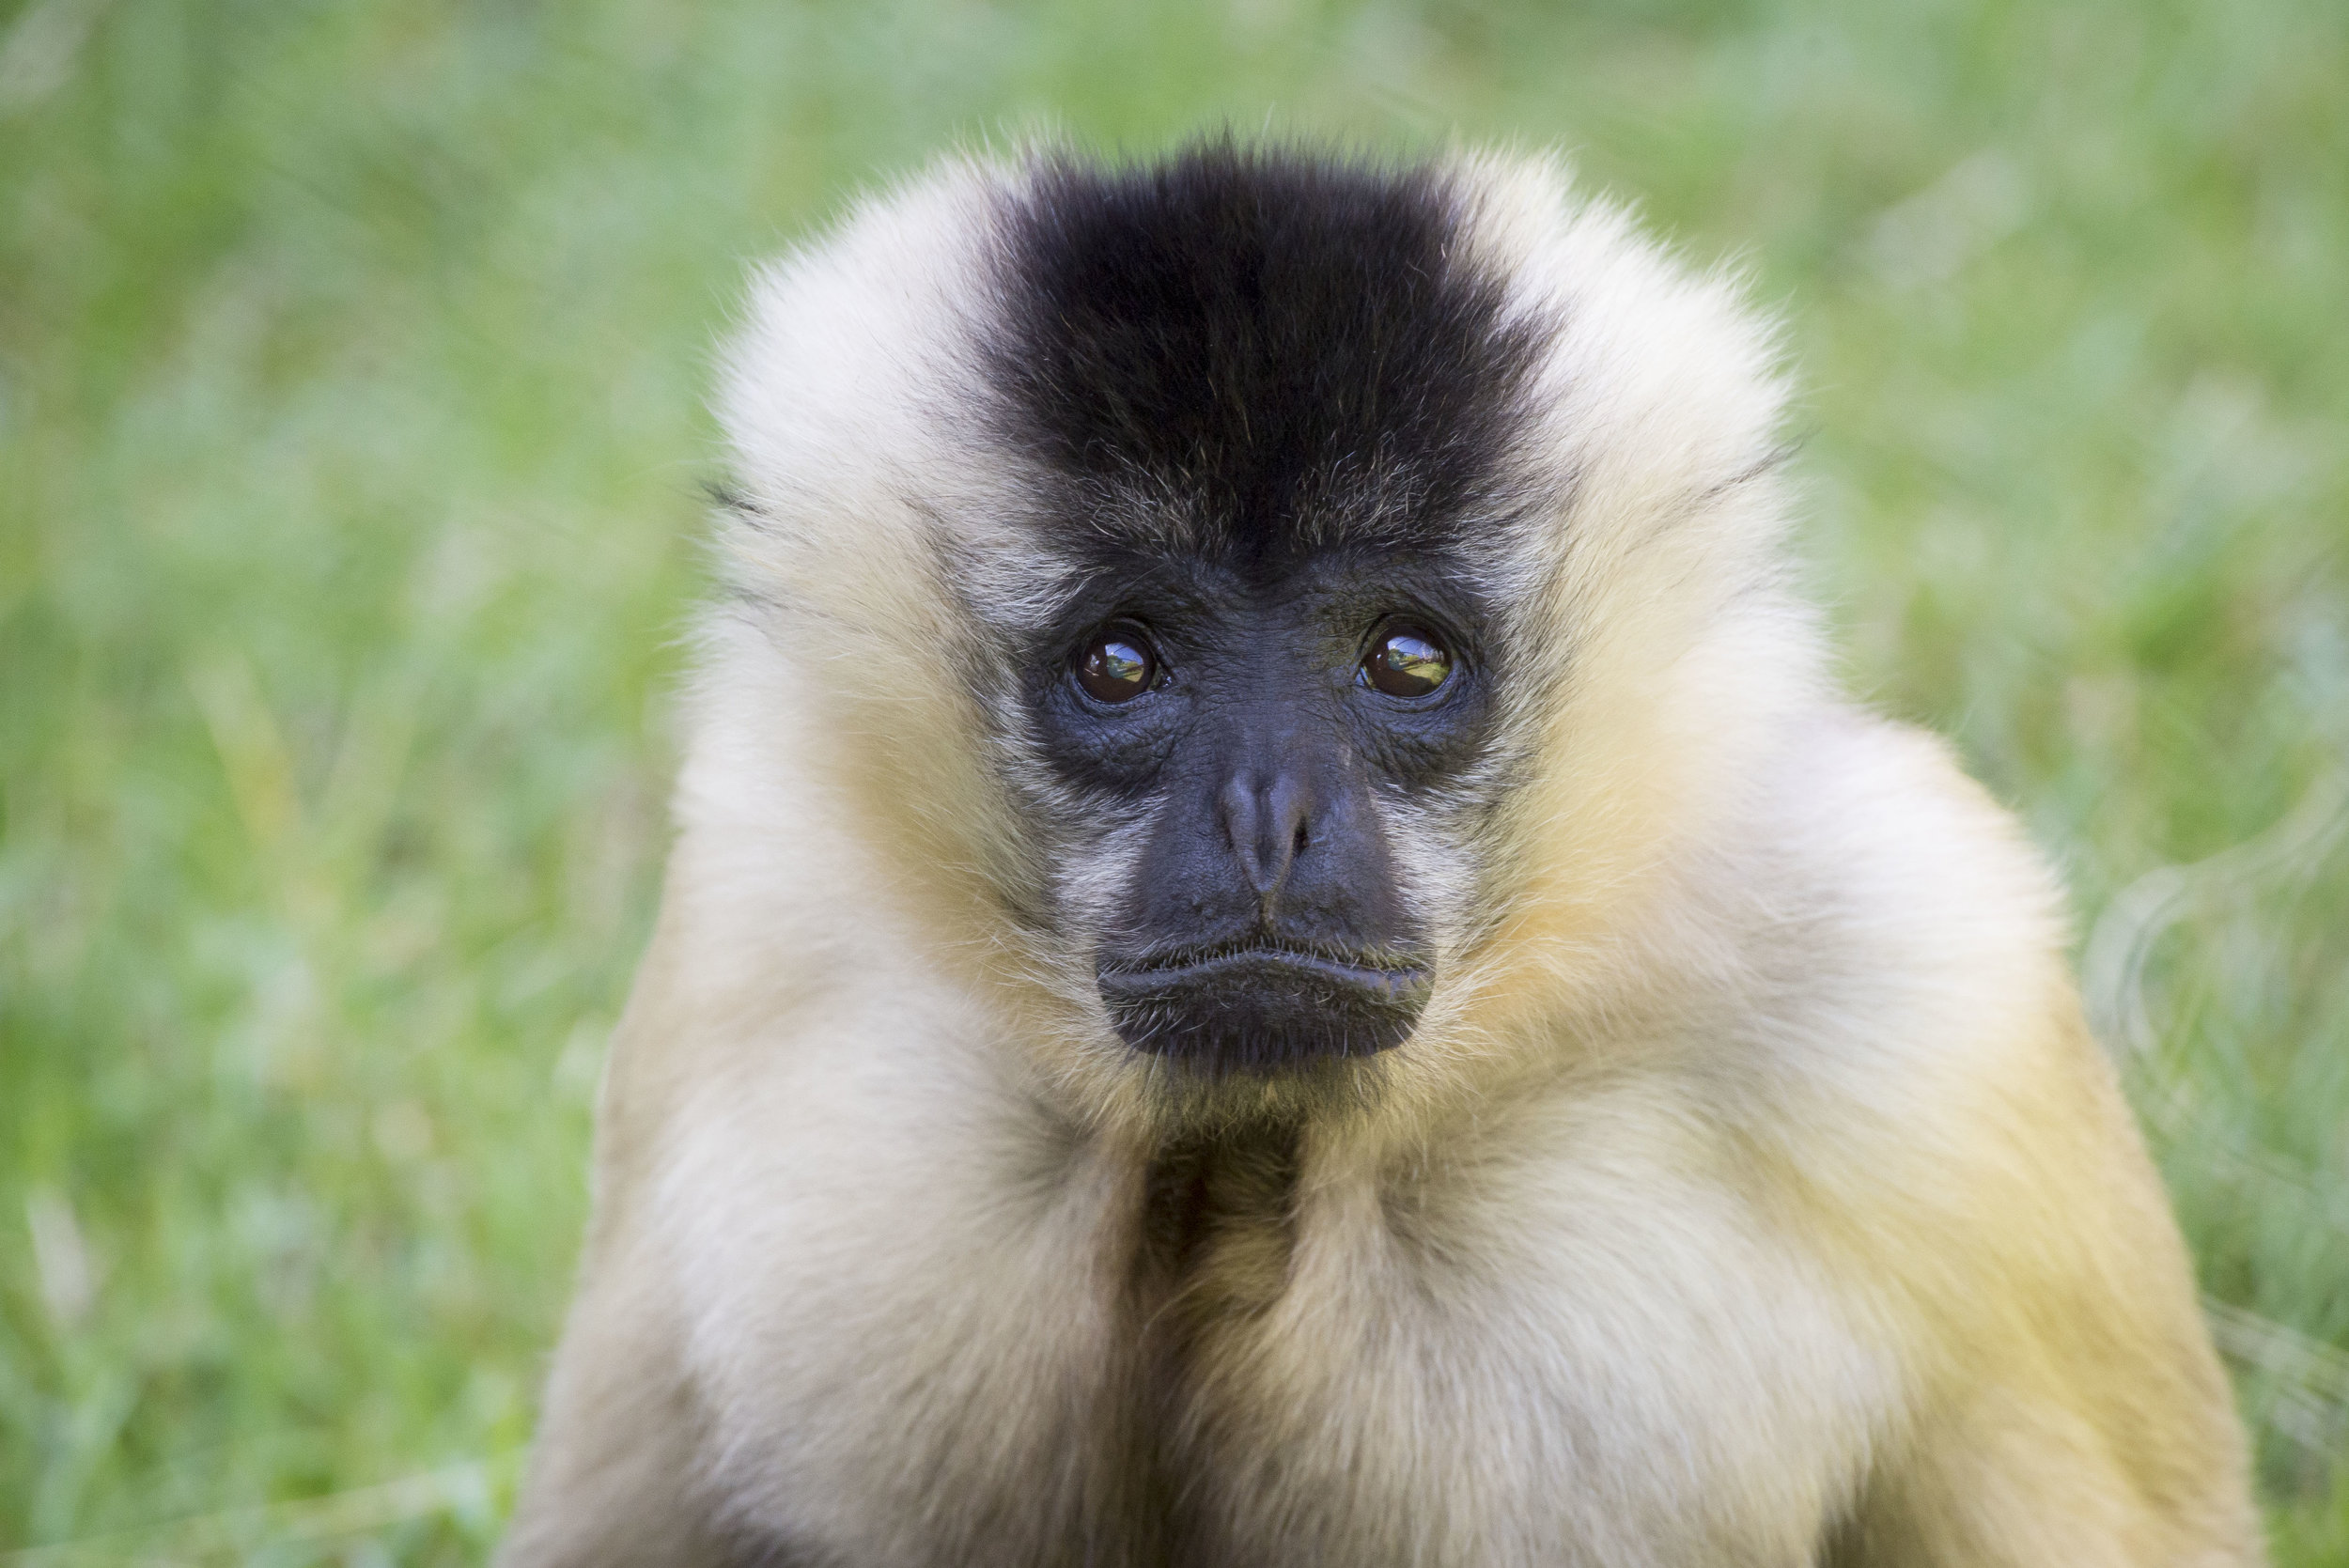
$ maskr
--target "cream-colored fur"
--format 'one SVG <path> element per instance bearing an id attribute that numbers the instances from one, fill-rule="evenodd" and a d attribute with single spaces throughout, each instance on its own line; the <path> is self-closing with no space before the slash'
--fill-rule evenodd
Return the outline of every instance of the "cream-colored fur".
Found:
<path id="1" fill-rule="evenodd" d="M 1396 825 L 1420 895 L 1445 912 L 1438 988 L 1417 1033 L 1298 1133 L 1293 1200 L 1262 1201 L 1245 1154 L 1207 1166 L 1212 1223 L 1174 1279 L 1136 1263 L 1149 1171 L 1174 1140 L 1206 1147 L 1247 1119 L 1178 1126 L 1098 1011 L 1085 954 L 1047 950 L 1006 912 L 1028 899 L 1090 897 L 1023 832 L 1017 749 L 989 726 L 966 680 L 1063 588 L 1049 551 L 1020 530 L 1021 468 L 964 423 L 991 194 L 1024 179 L 1021 165 L 952 162 L 760 277 L 721 399 L 742 499 L 721 526 L 736 594 L 709 615 L 661 923 L 614 1047 L 599 1114 L 595 1226 L 506 1564 L 1230 1564 L 2208 1568 L 2260 1560 L 2239 1431 L 2159 1187 L 2074 999 L 2050 879 L 2013 826 L 1931 740 L 1851 709 L 1824 682 L 1812 621 L 1781 582 L 1774 351 L 1721 278 L 1690 274 L 1544 164 L 1460 159 L 1474 248 L 1524 309 L 1564 322 L 1542 374 L 1528 472 L 1548 503 L 1500 530 L 1486 569 L 1512 585 L 1505 632 L 1539 655 L 1503 703 L 1527 779 L 1472 875 L 1433 831 Z"/>

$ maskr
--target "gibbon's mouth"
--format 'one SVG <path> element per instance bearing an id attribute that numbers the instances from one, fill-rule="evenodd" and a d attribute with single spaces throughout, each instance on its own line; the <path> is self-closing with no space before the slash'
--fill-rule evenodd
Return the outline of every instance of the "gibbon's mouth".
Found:
<path id="1" fill-rule="evenodd" d="M 1426 1000 L 1430 981 L 1426 969 L 1375 955 L 1339 955 L 1252 940 L 1125 959 L 1103 955 L 1097 968 L 1097 981 L 1113 1025 L 1128 1047 L 1213 1073 L 1272 1072 L 1333 1057 L 1374 1055 L 1407 1040 Z"/>

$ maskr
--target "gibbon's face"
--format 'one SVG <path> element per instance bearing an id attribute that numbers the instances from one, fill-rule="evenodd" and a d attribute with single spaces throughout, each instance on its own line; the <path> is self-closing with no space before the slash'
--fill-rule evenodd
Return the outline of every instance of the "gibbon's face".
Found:
<path id="1" fill-rule="evenodd" d="M 1003 303 L 985 363 L 1001 434 L 1045 476 L 1028 531 L 1050 564 L 1055 613 L 1021 641 L 1025 710 L 1014 720 L 1061 822 L 1056 926 L 1090 939 L 1095 978 L 1111 1023 L 1128 1047 L 1209 1076 L 1274 1071 L 1389 1050 L 1409 1036 L 1426 1002 L 1453 918 L 1475 817 L 1491 795 L 1496 685 L 1506 678 L 1475 551 L 1504 528 L 1515 403 L 1541 329 L 1506 318 L 1501 287 L 1459 259 L 1453 197 L 1435 180 L 1207 149 L 1150 170 L 1045 169 L 1003 215 L 996 296 Z"/>
<path id="2" fill-rule="evenodd" d="M 1429 563 L 1369 551 L 1330 553 L 1259 577 L 1199 561 L 1160 563 L 1107 583 L 1097 601 L 1074 605 L 1065 652 L 1039 669 L 1033 702 L 1043 752 L 1056 774 L 1122 847 L 1106 880 L 1113 892 L 1097 923 L 1097 979 L 1110 1018 L 1128 1045 L 1213 1072 L 1268 1068 L 1388 1050 L 1410 1034 L 1433 979 L 1435 915 L 1403 871 L 1393 819 L 1455 784 L 1481 752 L 1492 708 L 1478 603 Z"/>

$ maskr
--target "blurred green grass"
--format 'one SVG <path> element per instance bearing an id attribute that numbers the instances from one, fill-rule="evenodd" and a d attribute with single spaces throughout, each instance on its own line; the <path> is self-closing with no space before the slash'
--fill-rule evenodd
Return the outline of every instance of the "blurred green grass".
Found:
<path id="1" fill-rule="evenodd" d="M 668 708 L 714 442 L 697 401 L 743 267 L 951 140 L 1050 126 L 1132 148 L 1224 120 L 1423 147 L 1453 133 L 1562 146 L 1702 256 L 1741 258 L 1786 318 L 1801 371 L 1808 550 L 1862 691 L 1947 732 L 2067 870 L 2103 1017 L 2123 1048 L 2254 1420 L 2283 1564 L 2349 1564 L 2349 9 L 2331 0 L 1710 4 L 1700 0 L 1139 3 L 288 4 L 280 0 L 40 0 L 0 9 L 0 1546 L 115 1540 L 27 1561 L 472 1562 L 494 1537 L 582 1223 L 588 1093 L 646 920 L 661 844 Z"/>

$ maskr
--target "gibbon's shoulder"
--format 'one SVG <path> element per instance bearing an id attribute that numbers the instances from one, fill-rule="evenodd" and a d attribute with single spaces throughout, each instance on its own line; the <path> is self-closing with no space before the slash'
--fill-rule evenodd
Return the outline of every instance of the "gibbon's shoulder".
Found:
<path id="1" fill-rule="evenodd" d="M 1885 1176 L 1914 1163 L 2014 1165 L 2016 1143 L 2043 1131 L 2068 1141 L 2079 1124 L 2042 1119 L 2059 1104 L 2115 1103 L 2110 1070 L 2086 1029 L 2064 955 L 2067 924 L 2057 881 L 2014 815 L 1966 772 L 1947 741 L 1921 730 L 1843 706 L 1824 707 L 1798 722 L 1760 781 L 1734 874 L 1721 884 L 1747 890 L 1732 920 L 1737 955 L 1728 1004 L 1739 1021 L 1727 1053 L 1744 1081 L 1783 1110 L 1783 1096 L 1816 1102 L 1795 1125 L 1821 1130 L 1824 1154 L 1840 1153 Z"/>
<path id="2" fill-rule="evenodd" d="M 1808 863 L 1812 878 L 1823 879 L 1849 917 L 1898 928 L 1996 926 L 2015 947 L 2042 951 L 2063 941 L 2060 895 L 2049 870 L 2014 815 L 1968 772 L 1949 741 L 1935 733 L 1845 704 L 1823 706 L 1796 722 L 1766 779 L 1765 811 L 1788 850 Z"/>

